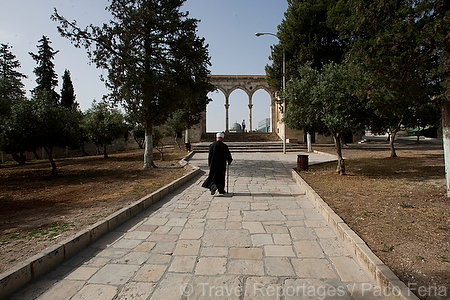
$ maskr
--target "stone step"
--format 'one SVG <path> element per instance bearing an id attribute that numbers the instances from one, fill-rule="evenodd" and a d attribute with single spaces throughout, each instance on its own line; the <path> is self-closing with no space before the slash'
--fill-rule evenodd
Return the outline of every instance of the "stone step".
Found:
<path id="1" fill-rule="evenodd" d="M 283 148 L 282 142 L 225 142 L 228 146 L 231 152 L 282 152 Z M 302 144 L 298 144 L 286 143 L 286 152 L 296 152 L 301 151 L 306 149 L 306 145 Z M 203 142 L 201 143 L 193 144 L 192 150 L 199 152 L 209 152 L 209 146 L 212 142 Z"/>
<path id="2" fill-rule="evenodd" d="M 234 142 L 281 142 L 280 137 L 275 133 L 251 132 L 242 133 L 242 132 L 230 132 L 225 134 L 225 143 Z M 215 141 L 215 137 L 216 133 L 206 133 L 202 135 L 201 142 L 211 142 Z"/>

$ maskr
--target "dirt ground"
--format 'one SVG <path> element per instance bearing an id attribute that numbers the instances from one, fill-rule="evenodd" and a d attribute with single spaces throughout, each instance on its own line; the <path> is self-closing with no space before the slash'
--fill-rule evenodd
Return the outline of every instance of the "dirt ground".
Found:
<path id="1" fill-rule="evenodd" d="M 450 200 L 445 195 L 446 186 L 442 145 L 438 142 L 396 141 L 397 158 L 389 158 L 388 146 L 384 140 L 361 144 L 351 144 L 342 150 L 346 161 L 347 176 L 340 176 L 335 173 L 336 163 L 310 167 L 309 171 L 299 173 L 353 230 L 361 237 L 384 263 L 422 299 L 450 299 Z M 165 150 L 165 161 L 159 161 L 159 154 L 155 153 L 155 162 L 159 169 L 143 170 L 143 150 L 136 150 L 125 153 L 111 154 L 107 160 L 100 156 L 92 156 L 60 159 L 56 161 L 60 175 L 56 178 L 51 177 L 49 161 L 36 161 L 21 167 L 14 163 L 0 164 L 0 181 L 2 185 L 0 197 L 0 273 L 53 244 L 60 241 L 187 173 L 190 169 L 182 168 L 177 161 L 186 155 L 185 151 L 174 148 Z M 334 148 L 313 146 L 313 149 L 334 154 Z"/>
<path id="2" fill-rule="evenodd" d="M 397 158 L 389 158 L 390 153 L 385 141 L 372 142 L 362 144 L 351 144 L 343 150 L 343 155 L 346 159 L 346 176 L 336 175 L 337 163 L 330 163 L 319 166 L 310 167 L 308 171 L 299 173 L 324 200 L 368 245 L 377 256 L 421 299 L 450 299 L 450 199 L 446 197 L 446 187 L 443 152 L 441 143 L 422 141 L 419 145 L 412 141 L 396 141 Z M 313 147 L 314 150 L 335 154 L 334 147 Z"/>
<path id="3" fill-rule="evenodd" d="M 1 184 L 0 203 L 0 273 L 25 260 L 54 244 L 95 223 L 101 219 L 164 186 L 190 171 L 189 166 L 182 168 L 178 161 L 188 153 L 177 148 L 163 150 L 165 161 L 159 161 L 160 154 L 155 152 L 155 162 L 157 169 L 143 169 L 143 150 L 135 150 L 124 153 L 110 154 L 107 160 L 101 155 L 60 159 L 56 160 L 59 174 L 56 178 L 51 176 L 51 167 L 48 160 L 35 161 L 22 166 L 12 162 L 0 165 L 0 180 Z"/>

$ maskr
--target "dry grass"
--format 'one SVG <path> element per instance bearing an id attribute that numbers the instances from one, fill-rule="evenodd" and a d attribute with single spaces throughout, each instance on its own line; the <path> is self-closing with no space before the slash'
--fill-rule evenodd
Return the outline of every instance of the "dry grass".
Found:
<path id="1" fill-rule="evenodd" d="M 422 299 L 449 299 L 450 292 L 450 200 L 446 196 L 446 186 L 442 145 L 434 143 L 397 142 L 397 158 L 389 158 L 389 150 L 384 142 L 351 145 L 342 151 L 346 161 L 347 175 L 342 176 L 335 174 L 336 162 L 312 167 L 307 171 L 300 174 L 308 183 L 328 204 L 368 245 L 377 256 L 406 284 L 415 287 L 423 286 L 430 289 L 417 295 Z M 313 149 L 333 154 L 334 148 L 327 147 Z M 445 292 L 447 297 L 439 297 Z"/>

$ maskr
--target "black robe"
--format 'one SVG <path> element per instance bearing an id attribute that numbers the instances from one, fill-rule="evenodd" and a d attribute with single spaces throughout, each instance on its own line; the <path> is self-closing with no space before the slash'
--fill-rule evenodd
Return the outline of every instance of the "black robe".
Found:
<path id="1" fill-rule="evenodd" d="M 202 187 L 210 189 L 213 184 L 215 184 L 220 194 L 225 192 L 226 161 L 230 165 L 232 161 L 232 157 L 227 145 L 220 141 L 216 141 L 209 146 L 208 164 L 210 168 L 208 177 L 202 185 Z"/>

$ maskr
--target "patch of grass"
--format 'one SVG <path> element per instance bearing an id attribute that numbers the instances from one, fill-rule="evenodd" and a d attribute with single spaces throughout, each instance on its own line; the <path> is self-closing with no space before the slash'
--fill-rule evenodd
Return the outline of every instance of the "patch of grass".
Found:
<path id="1" fill-rule="evenodd" d="M 72 224 L 67 223 L 64 223 L 60 224 L 56 224 L 47 228 L 43 229 L 36 229 L 30 232 L 25 236 L 21 238 L 25 238 L 27 237 L 30 239 L 34 238 L 38 238 L 51 239 L 69 230 L 75 226 Z"/>
<path id="2" fill-rule="evenodd" d="M 383 249 L 380 251 L 386 252 L 390 252 L 394 251 L 394 246 L 390 246 L 385 244 L 383 244 Z"/>
<path id="3" fill-rule="evenodd" d="M 399 205 L 403 208 L 414 208 L 414 206 L 405 202 L 403 202 Z"/>
<path id="4" fill-rule="evenodd" d="M 367 217 L 369 217 L 373 215 L 374 215 L 374 213 L 369 211 L 364 211 L 362 214 Z"/>
<path id="5" fill-rule="evenodd" d="M 450 261 L 447 257 L 443 256 L 441 256 L 442 262 L 445 262 L 450 263 Z"/>

